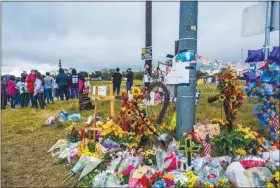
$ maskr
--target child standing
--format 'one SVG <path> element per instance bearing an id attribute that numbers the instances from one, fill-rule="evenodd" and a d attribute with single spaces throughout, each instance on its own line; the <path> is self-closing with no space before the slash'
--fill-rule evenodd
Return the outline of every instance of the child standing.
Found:
<path id="1" fill-rule="evenodd" d="M 26 77 L 24 74 L 21 78 L 20 82 L 17 83 L 17 87 L 20 93 L 21 99 L 20 105 L 22 107 L 20 108 L 27 107 L 29 102 L 28 98 L 29 98 L 27 91 L 27 83 L 25 82 L 26 78 Z"/>
<path id="2" fill-rule="evenodd" d="M 34 84 L 34 88 L 35 104 L 35 109 L 38 109 L 38 106 L 37 102 L 38 100 L 41 109 L 44 109 L 44 103 L 43 99 L 44 89 L 44 79 L 42 77 L 40 72 L 37 72 L 36 75 L 36 79 Z"/>
<path id="3" fill-rule="evenodd" d="M 11 108 L 14 109 L 15 109 L 16 98 L 16 94 L 17 90 L 16 89 L 16 85 L 14 81 L 15 81 L 15 76 L 10 76 L 7 86 L 8 95 L 10 96 L 10 100 Z"/>

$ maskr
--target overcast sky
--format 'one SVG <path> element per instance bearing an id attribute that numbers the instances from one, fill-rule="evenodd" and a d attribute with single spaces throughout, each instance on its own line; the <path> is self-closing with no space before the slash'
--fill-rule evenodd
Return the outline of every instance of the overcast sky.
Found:
<path id="1" fill-rule="evenodd" d="M 145 2 L 116 2 L 112 3 L 106 2 L 79 3 L 75 2 L 53 3 L 44 2 L 30 3 L 2 3 L 2 74 L 9 73 L 18 74 L 24 70 L 38 69 L 41 73 L 58 67 L 58 58 L 62 59 L 62 63 L 65 68 L 73 67 L 80 71 L 84 70 L 92 72 L 104 68 L 114 68 L 119 67 L 123 70 L 129 68 L 137 69 L 142 68 L 144 63 L 141 59 L 141 48 L 145 46 Z M 264 43 L 264 34 L 246 38 L 241 37 L 242 15 L 243 9 L 257 2 L 199 2 L 198 27 L 198 54 L 204 56 L 215 59 L 227 61 L 240 62 L 241 48 L 244 48 L 243 60 L 247 57 L 247 49 L 257 49 L 262 47 Z M 153 53 L 154 63 L 166 60 L 166 53 L 174 54 L 174 42 L 179 36 L 179 2 L 153 2 L 153 42 Z M 271 33 L 271 46 L 279 45 L 279 31 Z"/>

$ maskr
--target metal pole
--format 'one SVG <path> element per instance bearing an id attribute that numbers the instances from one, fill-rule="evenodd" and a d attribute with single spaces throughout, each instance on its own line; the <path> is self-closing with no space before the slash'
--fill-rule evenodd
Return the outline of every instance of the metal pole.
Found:
<path id="1" fill-rule="evenodd" d="M 146 38 L 145 43 L 146 41 L 146 47 L 152 46 L 152 1 L 146 1 Z M 145 60 L 145 66 L 147 65 L 149 66 L 148 71 L 148 72 L 151 76 L 152 64 L 152 60 Z"/>
<path id="2" fill-rule="evenodd" d="M 269 53 L 270 37 L 271 25 L 271 21 L 272 5 L 272 1 L 267 1 L 266 17 L 266 21 L 265 36 L 265 47 L 264 45 L 265 51 L 264 50 L 265 56 L 265 60 L 269 59 L 268 58 Z"/>
<path id="3" fill-rule="evenodd" d="M 180 85 L 177 86 L 177 116 L 176 135 L 177 139 L 181 139 L 185 132 L 193 131 L 193 126 L 195 122 L 195 105 L 196 83 L 196 64 L 191 62 L 190 77 L 190 84 Z M 186 50 L 191 51 L 195 53 L 197 52 L 197 31 L 188 29 L 191 26 L 197 26 L 198 12 L 198 1 L 192 1 L 186 2 L 180 1 L 180 12 L 179 35 L 179 52 L 186 51 Z"/>

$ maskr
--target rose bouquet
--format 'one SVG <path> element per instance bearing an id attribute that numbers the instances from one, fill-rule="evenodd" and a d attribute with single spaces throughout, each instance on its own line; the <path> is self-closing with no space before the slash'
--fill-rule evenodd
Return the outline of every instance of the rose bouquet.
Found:
<path id="1" fill-rule="evenodd" d="M 71 124 L 68 129 L 69 129 L 68 133 L 68 137 L 69 141 L 73 143 L 76 142 L 80 141 L 81 137 L 80 133 L 77 128 L 75 128 L 73 124 Z"/>

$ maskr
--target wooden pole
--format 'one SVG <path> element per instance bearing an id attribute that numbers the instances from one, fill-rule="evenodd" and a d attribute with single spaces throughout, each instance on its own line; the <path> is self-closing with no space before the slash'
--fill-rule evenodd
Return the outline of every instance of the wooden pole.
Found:
<path id="1" fill-rule="evenodd" d="M 113 88 L 113 84 L 110 84 L 109 88 L 110 86 L 109 90 L 110 88 L 110 100 L 111 112 L 111 116 L 113 119 L 114 115 L 114 99 Z"/>

